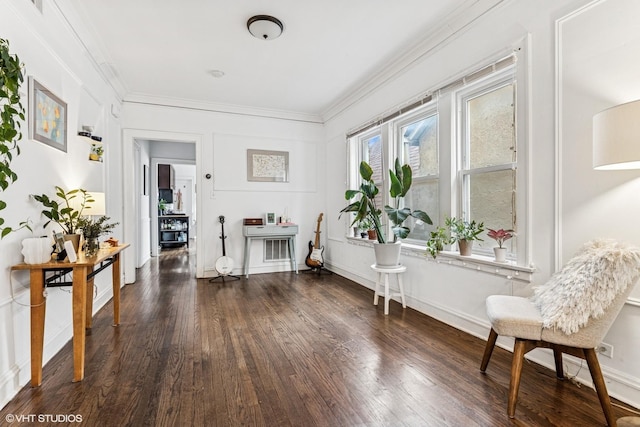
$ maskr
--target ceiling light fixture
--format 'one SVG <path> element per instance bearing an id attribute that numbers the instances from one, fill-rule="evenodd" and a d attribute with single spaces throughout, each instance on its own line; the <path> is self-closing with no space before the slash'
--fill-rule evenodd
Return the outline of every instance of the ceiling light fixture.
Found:
<path id="1" fill-rule="evenodd" d="M 257 15 L 250 18 L 247 22 L 247 27 L 249 31 L 254 37 L 265 40 L 271 40 L 279 37 L 283 31 L 283 25 L 281 21 L 274 17 L 267 15 Z"/>
<path id="2" fill-rule="evenodd" d="M 215 78 L 220 78 L 224 76 L 225 74 L 223 71 L 216 69 L 208 71 L 210 72 L 208 73 Z"/>

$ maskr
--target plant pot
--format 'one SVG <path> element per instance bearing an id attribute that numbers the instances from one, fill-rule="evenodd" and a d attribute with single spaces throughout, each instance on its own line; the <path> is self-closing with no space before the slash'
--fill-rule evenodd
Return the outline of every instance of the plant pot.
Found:
<path id="1" fill-rule="evenodd" d="M 376 230 L 367 230 L 367 233 L 369 240 L 377 240 L 377 234 Z"/>
<path id="2" fill-rule="evenodd" d="M 399 265 L 401 246 L 401 242 L 389 243 L 382 243 L 374 242 L 374 249 L 376 261 L 376 265 L 381 266 L 385 266 L 390 267 Z"/>
<path id="3" fill-rule="evenodd" d="M 80 239 L 81 235 L 79 234 L 66 234 L 63 236 L 64 240 L 68 240 L 71 241 L 75 252 L 78 253 L 78 250 L 80 246 Z"/>
<path id="4" fill-rule="evenodd" d="M 367 233 L 362 231 L 360 232 L 360 236 L 361 238 L 365 238 L 367 237 Z"/>
<path id="5" fill-rule="evenodd" d="M 473 244 L 473 240 L 465 240 L 463 239 L 458 241 L 458 243 L 460 255 L 465 256 L 471 256 L 472 252 Z"/>
<path id="6" fill-rule="evenodd" d="M 354 237 L 358 237 L 360 233 L 359 229 L 357 228 L 359 227 L 353 227 L 353 235 Z"/>
<path id="7" fill-rule="evenodd" d="M 498 262 L 502 262 L 502 263 L 506 262 L 507 248 L 494 247 L 495 261 Z"/>

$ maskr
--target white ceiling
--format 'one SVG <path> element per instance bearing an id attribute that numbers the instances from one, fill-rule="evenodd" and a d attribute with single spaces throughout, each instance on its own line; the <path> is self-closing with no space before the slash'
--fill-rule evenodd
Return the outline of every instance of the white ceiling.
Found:
<path id="1" fill-rule="evenodd" d="M 195 102 L 219 106 L 238 107 L 304 114 L 323 117 L 327 111 L 362 87 L 377 74 L 393 68 L 421 43 L 439 33 L 446 33 L 456 20 L 468 22 L 500 1 L 495 0 L 275 0 L 270 2 L 254 0 L 67 0 L 72 7 L 65 10 L 68 19 L 97 63 L 111 77 L 124 100 L 141 100 L 165 103 Z M 284 32 L 280 38 L 270 41 L 259 40 L 250 35 L 246 27 L 247 19 L 256 14 L 272 14 L 284 23 Z M 210 70 L 221 70 L 226 74 L 221 78 L 211 77 Z"/>

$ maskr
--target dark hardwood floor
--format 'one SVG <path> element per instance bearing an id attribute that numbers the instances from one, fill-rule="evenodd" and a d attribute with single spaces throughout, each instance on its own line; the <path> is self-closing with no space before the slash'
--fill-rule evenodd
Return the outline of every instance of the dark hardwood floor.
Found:
<path id="1" fill-rule="evenodd" d="M 86 342 L 86 371 L 84 382 L 72 383 L 72 347 L 70 342 L 44 367 L 42 387 L 25 387 L 0 413 L 0 425 L 6 425 L 6 415 L 53 414 L 81 415 L 83 422 L 68 425 L 105 426 L 536 426 L 601 426 L 606 424 L 594 390 L 557 380 L 553 371 L 531 363 L 525 365 L 515 420 L 508 420 L 506 410 L 511 354 L 497 347 L 486 374 L 480 374 L 479 367 L 485 342 L 408 308 L 403 310 L 397 302 L 391 302 L 389 317 L 383 314 L 383 301 L 375 308 L 371 291 L 337 275 L 279 273 L 255 275 L 236 281 L 195 280 L 195 257 L 190 257 L 187 249 L 168 250 L 139 270 L 137 283 L 122 288 L 121 326 L 112 328 L 112 307 L 110 302 L 94 316 L 93 329 Z M 616 406 L 617 416 L 631 415 Z"/>

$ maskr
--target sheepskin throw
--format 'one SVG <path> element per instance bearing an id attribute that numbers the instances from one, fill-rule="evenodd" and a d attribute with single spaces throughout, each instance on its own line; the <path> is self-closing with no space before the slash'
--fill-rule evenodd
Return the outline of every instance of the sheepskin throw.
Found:
<path id="1" fill-rule="evenodd" d="M 587 323 L 590 318 L 596 319 L 600 317 L 620 292 L 624 292 L 628 286 L 633 286 L 640 276 L 640 249 L 610 240 L 596 240 L 585 244 L 577 254 L 559 272 L 552 276 L 548 282 L 534 289 L 533 302 L 540 310 L 543 320 L 543 326 L 547 328 L 559 329 L 568 335 L 576 332 Z"/>

